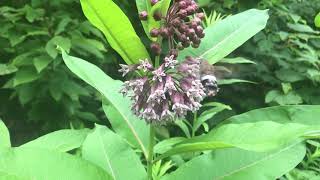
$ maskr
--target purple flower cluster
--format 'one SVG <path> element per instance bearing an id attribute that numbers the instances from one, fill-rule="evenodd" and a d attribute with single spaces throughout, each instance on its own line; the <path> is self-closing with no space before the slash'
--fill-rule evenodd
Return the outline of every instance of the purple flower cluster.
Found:
<path id="1" fill-rule="evenodd" d="M 135 65 L 121 65 L 121 69 L 118 71 L 124 74 L 138 70 L 146 72 L 146 76 L 138 78 L 125 82 L 120 92 L 124 95 L 129 96 L 133 102 L 132 109 L 134 114 L 144 119 L 149 123 L 160 124 L 164 124 L 167 122 L 172 121 L 176 118 L 184 117 L 187 113 L 187 111 L 197 111 L 201 106 L 200 102 L 203 100 L 206 95 L 200 80 L 200 60 L 196 58 L 187 57 L 185 61 L 178 63 L 174 56 L 164 57 L 164 63 L 157 68 L 155 68 L 146 60 L 141 60 L 139 64 Z"/>

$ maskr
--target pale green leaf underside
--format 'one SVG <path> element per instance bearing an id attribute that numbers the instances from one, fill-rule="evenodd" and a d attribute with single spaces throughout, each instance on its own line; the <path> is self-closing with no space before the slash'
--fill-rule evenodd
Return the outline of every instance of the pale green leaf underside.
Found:
<path id="1" fill-rule="evenodd" d="M 104 169 L 116 180 L 120 180 L 135 179 L 137 180 L 146 178 L 146 173 L 142 164 L 141 163 L 139 158 L 136 154 L 130 147 L 121 137 L 114 133 L 106 127 L 101 126 L 97 125 L 93 133 L 89 134 L 83 145 L 82 154 L 83 158 L 97 165 Z"/>
<path id="2" fill-rule="evenodd" d="M 78 157 L 74 156 L 64 153 L 44 149 L 32 148 L 9 148 L 5 149 L 0 149 L 0 174 L 6 174 L 12 177 L 18 177 L 15 179 L 32 180 L 86 180 L 90 179 L 99 180 L 112 180 L 112 178 L 102 169 L 93 165 L 86 161 Z"/>
<path id="3" fill-rule="evenodd" d="M 64 129 L 66 130 L 61 130 L 50 133 L 40 137 L 21 146 L 19 147 L 26 147 L 41 148 L 58 151 L 62 152 L 66 152 L 80 147 L 85 139 L 89 131 L 88 129 L 74 130 L 68 129 Z"/>
<path id="4" fill-rule="evenodd" d="M 186 163 L 170 174 L 164 177 L 162 180 L 176 180 L 180 179 L 187 180 L 247 180 L 251 179 L 258 180 L 269 180 L 278 178 L 292 169 L 298 164 L 300 163 L 304 156 L 306 150 L 304 144 L 293 144 L 274 151 L 261 153 L 248 151 L 234 148 L 217 150 L 210 153 L 199 156 Z"/>
<path id="5" fill-rule="evenodd" d="M 0 118 L 0 147 L 11 147 L 10 135 L 8 130 L 6 126 L 2 120 Z"/>

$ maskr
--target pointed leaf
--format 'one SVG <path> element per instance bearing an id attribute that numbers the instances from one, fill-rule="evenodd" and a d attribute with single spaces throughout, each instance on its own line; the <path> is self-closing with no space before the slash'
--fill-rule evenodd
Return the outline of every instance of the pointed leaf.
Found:
<path id="1" fill-rule="evenodd" d="M 8 148 L 0 150 L 0 174 L 4 173 L 15 177 L 22 178 L 25 180 L 58 180 L 87 180 L 91 179 L 98 180 L 112 180 L 111 176 L 107 174 L 104 170 L 78 157 L 70 155 L 66 153 L 57 152 L 44 149 L 30 148 Z"/>
<path id="2" fill-rule="evenodd" d="M 131 102 L 128 98 L 122 96 L 119 92 L 121 88 L 122 82 L 114 80 L 107 75 L 101 70 L 96 66 L 81 59 L 67 55 L 64 51 L 62 53 L 64 61 L 70 70 L 83 80 L 95 88 L 105 97 L 108 102 L 108 106 L 112 107 L 112 111 L 115 115 L 107 113 L 107 117 L 110 119 L 116 118 L 115 120 L 111 120 L 112 125 L 114 129 L 118 134 L 126 139 L 129 143 L 135 147 L 140 149 L 146 156 L 146 149 L 148 142 L 148 138 L 149 130 L 147 124 L 143 121 L 138 118 L 132 113 L 130 108 Z"/>
<path id="3" fill-rule="evenodd" d="M 298 123 L 307 125 L 316 126 L 320 125 L 320 122 L 317 117 L 320 117 L 320 105 L 291 105 L 287 106 L 277 106 L 259 109 L 254 110 L 238 115 L 232 117 L 225 121 L 227 122 L 240 123 L 256 122 L 263 121 L 272 121 L 285 124 L 286 123 Z"/>
<path id="4" fill-rule="evenodd" d="M 90 132 L 89 129 L 74 130 L 68 129 L 64 129 L 66 130 L 61 130 L 50 133 L 40 137 L 21 146 L 19 147 L 28 147 L 41 148 L 58 151 L 62 152 L 66 152 L 80 147 L 88 134 Z"/>
<path id="5" fill-rule="evenodd" d="M 261 152 L 273 150 L 294 142 L 303 140 L 302 136 L 309 133 L 320 130 L 320 126 L 311 127 L 300 124 L 290 123 L 285 124 L 281 124 L 269 121 L 264 122 L 251 123 L 235 124 L 228 124 L 214 129 L 207 134 L 202 136 L 199 136 L 178 144 L 157 158 L 159 159 L 177 154 L 189 152 L 202 151 L 223 148 L 237 147 L 238 148 L 253 151 L 257 151 Z"/>
<path id="6" fill-rule="evenodd" d="M 99 166 L 108 172 L 112 176 L 114 180 L 142 179 L 146 178 L 146 173 L 144 168 L 140 161 L 139 157 L 136 154 L 130 147 L 121 137 L 114 133 L 106 127 L 97 125 L 93 133 L 89 134 L 85 141 L 83 145 L 82 152 L 83 158 Z"/>
<path id="7" fill-rule="evenodd" d="M 234 148 L 230 149 L 225 149 L 214 151 L 208 154 L 205 154 L 195 158 L 181 166 L 177 170 L 161 179 L 163 180 L 177 180 L 179 179 L 188 180 L 247 180 L 251 179 L 258 180 L 266 180 L 277 179 L 298 165 L 302 160 L 306 151 L 304 144 L 293 144 L 274 151 L 263 153 L 252 152 Z"/>
<path id="8" fill-rule="evenodd" d="M 98 28 L 103 32 L 112 48 L 116 50 L 125 61 L 128 64 L 134 64 L 139 62 L 139 59 L 143 59 L 147 58 L 150 59 L 147 51 L 143 44 L 137 35 L 130 22 L 128 18 L 116 4 L 111 0 L 81 0 L 81 5 L 84 13 L 91 23 Z"/>
<path id="9" fill-rule="evenodd" d="M 191 47 L 184 49 L 186 50 L 181 51 L 178 58 L 181 60 L 186 56 L 202 57 L 207 60 L 212 64 L 213 64 L 225 57 L 261 30 L 265 27 L 269 16 L 266 10 L 261 10 L 251 9 L 236 15 L 230 16 L 218 22 L 214 26 L 210 26 L 204 30 L 206 37 L 202 41 L 199 48 L 195 49 Z"/>

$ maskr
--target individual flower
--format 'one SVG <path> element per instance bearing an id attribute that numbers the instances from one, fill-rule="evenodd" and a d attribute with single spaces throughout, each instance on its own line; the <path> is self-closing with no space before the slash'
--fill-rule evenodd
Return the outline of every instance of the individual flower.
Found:
<path id="1" fill-rule="evenodd" d="M 205 90 L 201 83 L 200 74 L 200 59 L 188 57 L 185 61 L 180 63 L 172 56 L 163 58 L 165 62 L 155 69 L 149 63 L 147 60 L 141 60 L 139 64 L 130 66 L 136 67 L 135 69 L 122 65 L 121 72 L 125 71 L 126 73 L 138 70 L 145 70 L 145 76 L 134 79 L 124 82 L 123 86 L 120 92 L 124 95 L 130 97 L 133 103 L 132 106 L 132 110 L 134 114 L 145 120 L 149 123 L 160 124 L 164 124 L 178 118 L 182 118 L 186 115 L 188 111 L 197 111 L 201 106 L 200 102 L 206 97 Z"/>

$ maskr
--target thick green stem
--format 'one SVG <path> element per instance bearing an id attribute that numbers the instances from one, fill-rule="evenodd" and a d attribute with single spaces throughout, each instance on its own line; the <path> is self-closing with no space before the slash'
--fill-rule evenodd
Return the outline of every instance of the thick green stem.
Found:
<path id="1" fill-rule="evenodd" d="M 150 125 L 149 143 L 148 153 L 147 162 L 147 168 L 148 180 L 152 180 L 152 174 L 153 158 L 153 151 L 155 140 L 155 129 L 153 125 L 151 124 Z"/>

